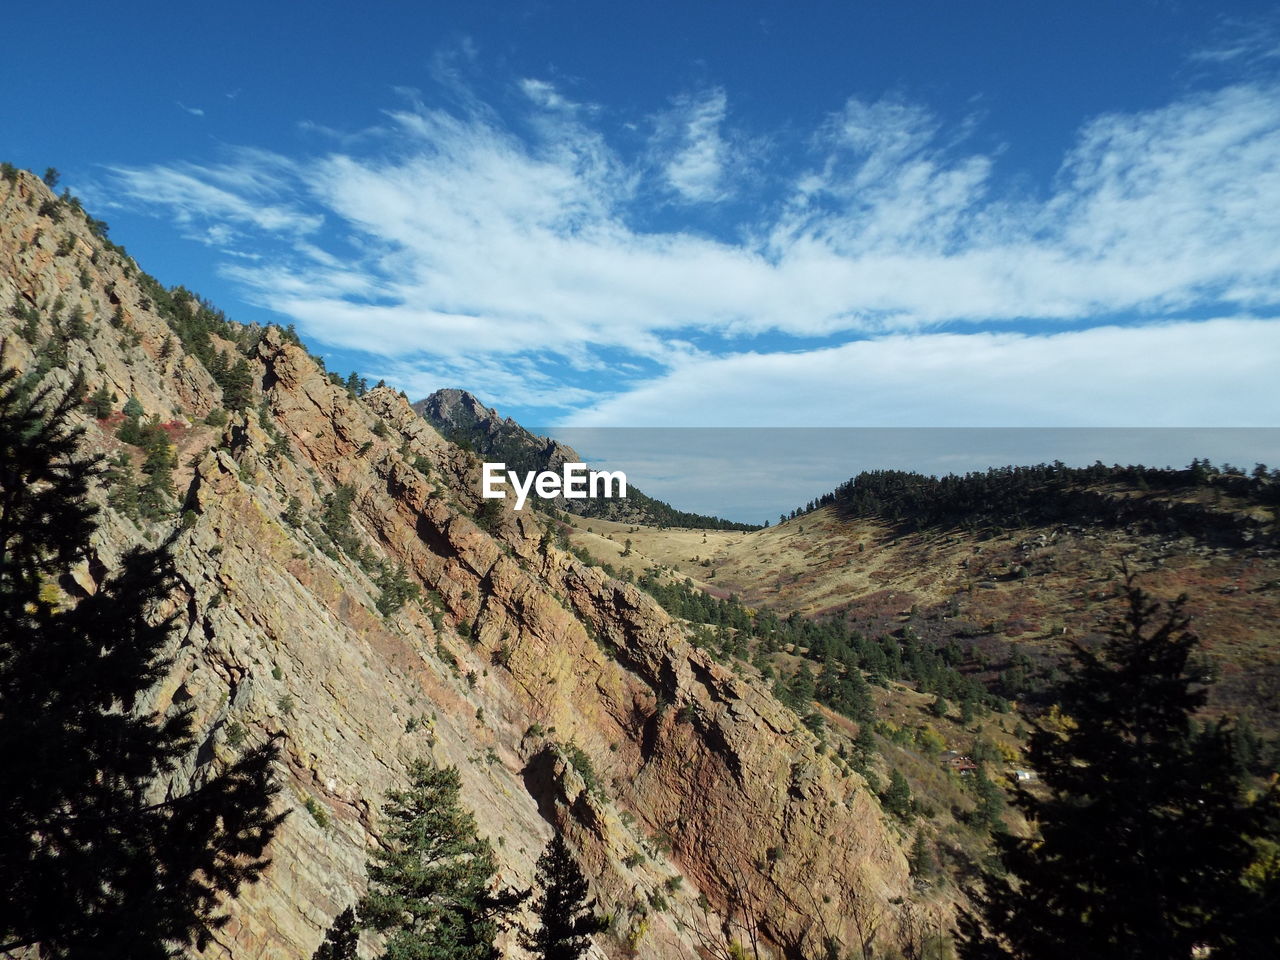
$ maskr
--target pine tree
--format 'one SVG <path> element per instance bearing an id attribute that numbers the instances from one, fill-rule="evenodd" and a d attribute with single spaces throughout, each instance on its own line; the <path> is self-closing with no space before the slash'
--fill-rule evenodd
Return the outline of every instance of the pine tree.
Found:
<path id="1" fill-rule="evenodd" d="M 1054 691 L 1065 723 L 1033 732 L 1027 754 L 1049 794 L 1020 793 L 1015 802 L 1040 829 L 1034 838 L 996 837 L 1007 877 L 988 876 L 979 916 L 964 919 L 964 956 L 971 958 L 1162 960 L 1190 956 L 1196 943 L 1212 948 L 1214 958 L 1275 956 L 1280 934 L 1274 903 L 1264 910 L 1265 884 L 1249 886 L 1243 876 L 1256 855 L 1255 839 L 1274 829 L 1275 790 L 1254 804 L 1245 800 L 1227 724 L 1197 731 L 1191 719 L 1207 698 L 1191 659 L 1197 645 L 1180 599 L 1162 607 L 1128 578 L 1125 609 L 1100 651 L 1076 646 L 1073 667 Z"/>
<path id="2" fill-rule="evenodd" d="M 492 888 L 496 866 L 489 842 L 478 837 L 474 816 L 462 807 L 460 799 L 461 780 L 456 768 L 439 768 L 419 759 L 411 765 L 409 788 L 389 792 L 384 814 L 389 822 L 383 847 L 372 856 L 369 891 L 357 907 L 364 925 L 387 935 L 385 960 L 497 960 L 494 938 L 510 914 L 529 896 L 526 892 Z"/>
<path id="3" fill-rule="evenodd" d="M 872 724 L 868 721 L 863 721 L 860 726 L 858 735 L 853 744 L 853 761 L 855 768 L 864 773 L 869 770 L 873 759 L 877 751 L 877 745 Z"/>
<path id="4" fill-rule="evenodd" d="M 225 389 L 226 378 L 231 365 L 224 351 L 217 351 L 212 353 L 206 365 L 210 374 L 219 387 Z"/>
<path id="5" fill-rule="evenodd" d="M 224 406 L 231 411 L 242 412 L 248 408 L 252 400 L 252 376 L 248 362 L 244 357 L 240 357 L 228 370 L 222 380 Z"/>
<path id="6" fill-rule="evenodd" d="M 983 767 L 979 766 L 972 779 L 972 786 L 976 801 L 976 806 L 971 818 L 975 826 L 995 832 L 1005 829 L 1002 818 L 1005 806 L 1004 796 L 1001 790 L 987 775 Z"/>
<path id="7" fill-rule="evenodd" d="M 411 581 L 404 566 L 398 565 L 394 567 L 383 565 L 375 579 L 375 585 L 381 590 L 375 606 L 383 616 L 390 616 L 400 609 L 405 603 L 417 598 L 420 592 L 419 585 Z"/>
<path id="8" fill-rule="evenodd" d="M 815 692 L 815 681 L 812 671 L 807 662 L 802 661 L 787 688 L 787 704 L 798 711 L 807 710 L 814 698 Z"/>
<path id="9" fill-rule="evenodd" d="M 95 418 L 104 419 L 111 415 L 117 397 L 103 384 L 92 394 L 86 399 L 85 404 Z"/>
<path id="10" fill-rule="evenodd" d="M 558 833 L 547 845 L 537 863 L 537 883 L 543 892 L 533 901 L 539 924 L 534 931 L 521 931 L 520 940 L 522 946 L 540 960 L 577 960 L 589 950 L 591 936 L 606 929 L 608 923 L 594 913 L 594 901 L 588 899 L 588 884 L 562 837 Z"/>
<path id="11" fill-rule="evenodd" d="M 357 960 L 357 950 L 359 939 L 359 930 L 354 908 L 348 907 L 337 916 L 327 933 L 325 939 L 312 955 L 312 960 Z"/>
<path id="12" fill-rule="evenodd" d="M 0 765 L 5 781 L 0 833 L 0 954 L 32 948 L 43 956 L 96 960 L 126 956 L 148 960 L 170 957 L 175 945 L 202 945 L 224 921 L 218 902 L 258 877 L 267 862 L 262 855 L 281 818 L 271 817 L 273 743 L 249 751 L 236 764 L 188 793 L 152 795 L 151 786 L 169 775 L 195 746 L 187 712 L 164 717 L 137 709 L 146 691 L 163 677 L 170 663 L 162 657 L 173 620 L 154 622 L 147 615 L 171 590 L 176 580 L 166 548 L 131 552 L 93 594 L 74 603 L 62 601 L 53 585 L 87 550 L 96 512 L 85 496 L 99 469 L 99 461 L 77 457 L 78 432 L 67 425 L 83 388 L 79 383 L 60 396 L 0 369 Z"/>
<path id="13" fill-rule="evenodd" d="M 107 501 L 110 506 L 127 517 L 136 520 L 141 514 L 141 505 L 138 486 L 134 474 L 132 461 L 123 450 L 107 466 L 103 478 L 108 488 L 108 496 Z"/>
<path id="14" fill-rule="evenodd" d="M 73 307 L 68 316 L 65 328 L 65 337 L 69 339 L 82 340 L 88 337 L 90 329 L 82 307 L 78 305 Z"/>
<path id="15" fill-rule="evenodd" d="M 39 339 L 40 329 L 39 316 L 34 309 L 28 308 L 26 312 L 25 321 L 23 325 L 19 330 L 20 336 L 30 344 L 35 345 Z"/>
<path id="16" fill-rule="evenodd" d="M 909 868 L 913 876 L 924 879 L 931 879 L 937 873 L 937 863 L 925 839 L 924 832 L 921 830 L 916 833 L 911 850 L 908 857 Z"/>
<path id="17" fill-rule="evenodd" d="M 906 819 L 912 814 L 912 799 L 909 785 L 901 772 L 895 769 L 891 773 L 889 784 L 881 798 L 883 808 L 888 812 L 902 819 Z"/>

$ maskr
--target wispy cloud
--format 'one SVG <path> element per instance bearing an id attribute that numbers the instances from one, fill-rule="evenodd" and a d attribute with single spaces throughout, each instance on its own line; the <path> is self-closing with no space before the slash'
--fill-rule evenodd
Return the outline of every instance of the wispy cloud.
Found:
<path id="1" fill-rule="evenodd" d="M 258 150 L 240 150 L 231 163 L 218 165 L 178 164 L 135 168 L 111 167 L 113 200 L 169 214 L 191 236 L 220 247 L 242 241 L 242 228 L 251 228 L 269 234 L 299 236 L 315 231 L 324 220 L 321 214 L 303 212 L 296 202 L 280 197 L 290 185 L 282 175 L 291 166 L 284 158 Z"/>
<path id="2" fill-rule="evenodd" d="M 721 135 L 721 127 L 726 118 L 727 98 L 724 89 L 714 89 L 699 96 L 678 98 L 672 109 L 659 120 L 659 136 L 668 154 L 663 165 L 663 172 L 668 185 L 685 200 L 693 202 L 710 202 L 721 198 L 727 193 L 724 178 L 728 147 Z"/>
<path id="3" fill-rule="evenodd" d="M 1273 13 L 1268 17 L 1252 20 L 1243 20 L 1236 18 L 1224 18 L 1211 41 L 1206 46 L 1192 54 L 1191 59 L 1202 63 L 1225 64 L 1255 63 L 1280 58 L 1280 15 Z"/>
<path id="4" fill-rule="evenodd" d="M 1130 319 L 1253 312 L 1263 320 L 1234 330 L 1276 359 L 1271 320 L 1280 297 L 1280 92 L 1272 83 L 1244 83 L 1186 97 L 1157 110 L 1097 117 L 1082 128 L 1056 179 L 1035 193 L 1012 193 L 999 174 L 1000 156 L 972 147 L 968 124 L 946 125 L 923 106 L 901 98 L 851 99 L 813 132 L 801 163 L 757 156 L 749 177 L 726 178 L 732 157 L 728 93 L 718 89 L 677 99 L 639 156 L 614 146 L 604 117 L 543 79 L 518 84 L 529 112 L 503 120 L 487 104 L 466 103 L 452 111 L 425 107 L 413 97 L 380 127 L 307 159 L 241 150 L 225 162 L 111 169 L 115 199 L 169 214 L 203 242 L 243 248 L 248 233 L 272 255 L 226 267 L 252 297 L 325 344 L 379 354 L 407 383 L 435 382 L 435 370 L 489 385 L 495 402 L 549 404 L 553 383 L 568 384 L 561 406 L 587 402 L 579 387 L 598 371 L 618 399 L 595 406 L 593 417 L 636 415 L 627 397 L 649 397 L 644 377 L 668 370 L 667 389 L 689 373 L 775 364 L 789 369 L 868 356 L 905 364 L 909 350 L 1004 350 L 1027 369 L 1031 348 L 1108 350 L 1169 342 L 1171 326 L 1150 325 L 1074 341 L 1021 333 L 1006 342 L 987 327 L 1033 321 L 1078 328 Z M 745 182 L 738 222 L 710 231 L 698 212 Z M 682 226 L 651 227 L 656 199 L 676 195 L 689 216 Z M 1233 354 L 1214 353 L 1230 370 L 1248 362 L 1246 341 L 1231 339 Z M 471 57 L 459 53 L 446 64 L 456 85 Z M 955 328 L 940 339 L 902 338 L 940 326 Z M 858 342 L 815 352 L 812 337 Z M 1063 405 L 1075 404 L 1062 375 Z M 568 373 L 547 380 L 553 361 Z"/>
<path id="5" fill-rule="evenodd" d="M 1007 332 L 900 334 L 811 351 L 743 354 L 691 360 L 659 378 L 582 411 L 567 420 L 568 425 L 588 427 L 626 425 L 670 426 L 1079 427 L 1203 427 L 1280 425 L 1280 393 L 1274 389 L 1274 370 L 1280 355 L 1280 323 L 1252 318 L 1228 318 L 1199 322 L 1161 323 L 1135 327 L 1104 326 L 1041 336 Z"/>
<path id="6" fill-rule="evenodd" d="M 176 105 L 182 110 L 187 113 L 194 116 L 201 117 L 205 116 L 205 111 L 200 108 L 188 106 L 179 101 L 175 101 Z"/>

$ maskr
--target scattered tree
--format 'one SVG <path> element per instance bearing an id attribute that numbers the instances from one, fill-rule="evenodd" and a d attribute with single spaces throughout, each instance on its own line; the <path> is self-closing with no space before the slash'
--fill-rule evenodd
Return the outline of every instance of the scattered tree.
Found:
<path id="1" fill-rule="evenodd" d="M 936 875 L 938 869 L 936 860 L 925 838 L 924 834 L 921 829 L 916 834 L 908 859 L 909 866 L 913 876 L 923 879 L 929 879 Z"/>
<path id="2" fill-rule="evenodd" d="M 493 943 L 498 932 L 529 894 L 507 888 L 493 889 L 496 866 L 490 844 L 478 836 L 474 816 L 463 808 L 460 800 L 461 780 L 456 768 L 440 768 L 420 760 L 411 764 L 409 788 L 391 791 L 383 811 L 388 823 L 383 846 L 372 856 L 369 891 L 357 908 L 363 924 L 387 936 L 384 959 L 419 958 L 426 960 L 497 960 L 499 955 Z"/>
<path id="3" fill-rule="evenodd" d="M 521 931 L 520 944 L 541 960 L 577 960 L 589 950 L 591 936 L 606 929 L 607 923 L 594 912 L 595 902 L 588 897 L 589 890 L 587 882 L 564 840 L 558 833 L 547 845 L 537 863 L 537 883 L 542 892 L 534 901 L 534 910 L 538 918 L 538 927 L 532 931 Z"/>
<path id="4" fill-rule="evenodd" d="M 375 582 L 380 591 L 376 604 L 378 610 L 384 616 L 390 616 L 399 610 L 404 604 L 417 598 L 420 592 L 420 586 L 412 581 L 403 565 L 393 567 L 382 565 Z"/>
<path id="5" fill-rule="evenodd" d="M 252 399 L 252 377 L 248 361 L 243 357 L 239 357 L 222 378 L 221 382 L 224 405 L 228 410 L 242 412 L 250 406 Z"/>
<path id="6" fill-rule="evenodd" d="M 96 419 L 104 419 L 110 416 L 118 397 L 103 384 L 85 400 L 85 405 Z"/>
<path id="7" fill-rule="evenodd" d="M 312 955 L 312 960 L 357 960 L 357 950 L 359 939 L 359 929 L 354 908 L 348 907 L 339 914 L 327 932 L 324 940 Z"/>
<path id="8" fill-rule="evenodd" d="M 910 818 L 912 811 L 912 798 L 910 788 L 903 774 L 895 768 L 891 773 L 889 785 L 881 796 L 881 802 L 884 810 L 903 820 Z"/>
<path id="9" fill-rule="evenodd" d="M 190 792 L 167 791 L 158 801 L 150 787 L 171 774 L 195 745 L 188 712 L 164 717 L 138 708 L 146 691 L 165 675 L 170 663 L 163 656 L 173 621 L 149 616 L 176 584 L 168 549 L 131 552 L 93 594 L 74 602 L 57 590 L 58 578 L 85 556 L 96 514 L 86 494 L 101 465 L 77 455 L 78 432 L 68 420 L 83 391 L 80 383 L 58 396 L 5 369 L 0 372 L 0 769 L 5 771 L 4 816 L 0 818 L 0 954 L 35 949 L 42 957 L 168 959 L 176 944 L 202 947 L 225 921 L 219 902 L 258 878 L 267 863 L 263 853 L 281 818 L 271 816 L 273 743 L 258 747 Z"/>
<path id="10" fill-rule="evenodd" d="M 1126 608 L 1100 650 L 1075 645 L 1073 667 L 1054 690 L 1063 722 L 1039 727 L 1031 736 L 1028 756 L 1048 794 L 1020 791 L 1015 802 L 1040 829 L 1034 838 L 996 837 L 1007 876 L 988 876 L 978 915 L 963 920 L 966 958 L 1165 960 L 1190 956 L 1197 945 L 1211 949 L 1215 958 L 1275 956 L 1280 948 L 1280 927 L 1275 921 L 1276 874 L 1251 886 L 1245 875 L 1257 858 L 1256 838 L 1275 829 L 1276 795 L 1274 787 L 1254 803 L 1246 799 L 1232 752 L 1230 726 L 1224 722 L 1200 731 L 1191 720 L 1207 698 L 1191 656 L 1197 645 L 1180 599 L 1162 606 L 1128 578 L 1125 587 Z"/>

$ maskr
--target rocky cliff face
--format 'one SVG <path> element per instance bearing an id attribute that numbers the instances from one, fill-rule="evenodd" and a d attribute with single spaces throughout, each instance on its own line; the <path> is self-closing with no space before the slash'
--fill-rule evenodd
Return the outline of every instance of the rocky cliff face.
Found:
<path id="1" fill-rule="evenodd" d="M 507 881 L 526 884 L 552 827 L 564 830 L 615 925 L 596 945 L 600 956 L 726 956 L 726 941 L 759 942 L 764 956 L 814 957 L 828 936 L 852 948 L 873 917 L 887 943 L 915 910 L 900 841 L 859 776 L 840 770 L 796 716 L 778 704 L 750 667 L 719 664 L 685 642 L 684 630 L 643 593 L 551 546 L 544 517 L 506 512 L 482 529 L 475 523 L 479 474 L 476 458 L 447 442 L 394 391 L 382 387 L 356 400 L 276 328 L 213 345 L 229 352 L 248 347 L 253 405 L 221 427 L 204 421 L 225 399 L 203 363 L 183 350 L 133 262 L 90 231 L 82 214 L 26 173 L 0 183 L 0 329 L 8 364 L 32 369 L 52 337 L 65 342 L 65 357 L 47 375 L 67 383 L 74 372 L 168 422 L 179 456 L 174 520 L 139 523 L 106 509 L 89 564 L 69 574 L 68 591 L 88 591 L 131 544 L 158 539 L 179 525 L 174 667 L 151 701 L 160 710 L 193 708 L 202 743 L 175 777 L 177 791 L 269 734 L 283 733 L 281 804 L 293 810 L 274 842 L 267 877 L 228 907 L 234 918 L 207 954 L 242 959 L 310 956 L 334 915 L 362 893 L 366 850 L 377 841 L 384 790 L 402 783 L 406 761 L 422 755 L 460 767 L 466 800 L 496 847 Z M 382 617 L 370 573 L 379 562 L 404 566 L 424 598 Z M 326 497 L 341 485 L 352 490 L 352 544 L 337 550 L 317 524 Z M 86 453 L 124 451 L 112 422 L 85 413 Z M 88 330 L 67 338 L 65 318 L 79 307 Z"/>
<path id="2" fill-rule="evenodd" d="M 508 469 L 519 472 L 548 470 L 559 473 L 565 463 L 582 462 L 582 457 L 573 448 L 547 437 L 536 435 L 511 418 L 503 418 L 497 410 L 486 406 L 475 396 L 464 390 L 449 388 L 439 390 L 412 405 L 413 409 L 445 436 L 465 444 L 486 460 L 505 462 Z M 603 503 L 584 500 L 570 500 L 560 495 L 547 501 L 547 506 L 585 515 L 598 514 L 618 519 L 643 520 L 641 512 L 625 503 Z"/>

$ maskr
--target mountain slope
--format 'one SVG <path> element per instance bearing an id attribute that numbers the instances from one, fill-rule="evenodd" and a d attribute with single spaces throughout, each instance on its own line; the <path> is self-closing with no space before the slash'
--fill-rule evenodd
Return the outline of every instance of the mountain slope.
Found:
<path id="1" fill-rule="evenodd" d="M 558 473 L 566 462 L 584 462 L 580 454 L 572 448 L 553 439 L 536 435 L 510 418 L 502 418 L 496 410 L 486 407 L 470 393 L 456 389 L 443 389 L 413 404 L 413 408 L 445 436 L 474 450 L 485 459 L 506 462 L 507 469 L 520 472 L 549 470 Z M 752 530 L 755 526 L 679 510 L 669 504 L 650 497 L 629 484 L 626 498 L 569 500 L 561 496 L 544 501 L 534 500 L 535 505 L 552 507 L 583 516 L 604 518 L 626 523 L 639 523 L 664 527 L 730 530 Z"/>
<path id="2" fill-rule="evenodd" d="M 175 453 L 173 498 L 155 519 L 107 503 L 138 471 L 143 452 L 120 438 L 121 415 L 84 416 L 86 453 L 123 454 L 122 479 L 96 493 L 105 509 L 90 561 L 63 578 L 68 602 L 95 586 L 131 545 L 178 532 L 173 669 L 146 705 L 162 712 L 190 709 L 202 744 L 179 769 L 177 789 L 219 768 L 247 745 L 283 734 L 281 805 L 292 812 L 273 844 L 267 877 L 228 906 L 233 917 L 207 955 L 241 958 L 310 956 L 332 918 L 362 892 L 365 850 L 378 840 L 380 799 L 418 755 L 457 765 L 483 833 L 493 837 L 505 879 L 526 884 L 551 828 L 563 829 L 615 925 L 596 945 L 603 955 L 666 958 L 724 954 L 726 937 L 784 957 L 813 956 L 827 936 L 852 948 L 855 916 L 874 907 L 885 944 L 897 940 L 910 917 L 949 909 L 922 898 L 909 882 L 901 832 L 886 819 L 863 779 L 838 762 L 748 666 L 726 667 L 686 641 L 688 629 L 638 590 L 554 547 L 547 518 L 507 511 L 480 528 L 477 460 L 445 439 L 389 388 L 355 398 L 284 332 L 231 325 L 192 298 L 158 287 L 69 200 L 58 200 L 32 175 L 16 172 L 0 179 L 0 336 L 8 345 L 4 362 L 68 385 L 76 372 L 120 407 L 129 397 L 159 423 Z M 380 613 L 394 568 L 422 590 L 422 600 Z"/>
<path id="3" fill-rule="evenodd" d="M 1209 689 L 1212 710 L 1243 715 L 1273 736 L 1280 734 L 1280 650 L 1273 625 L 1280 620 L 1280 554 L 1271 499 L 1280 488 L 1271 474 L 1253 478 L 1207 470 L 1200 480 L 1170 470 L 1162 490 L 1157 480 L 1126 480 L 1106 467 L 1094 480 L 1077 478 L 1069 495 L 1094 509 L 1061 516 L 1061 490 L 1049 489 L 1042 505 L 1029 486 L 1025 498 L 977 497 L 970 511 L 951 510 L 943 497 L 889 499 L 873 510 L 836 501 L 801 512 L 779 525 L 747 534 L 690 534 L 592 521 L 590 533 L 580 522 L 572 540 L 597 559 L 640 573 L 656 564 L 718 596 L 737 595 L 749 606 L 852 623 L 874 636 L 909 629 L 939 649 L 954 643 L 962 654 L 961 668 L 1010 699 L 1033 697 L 1070 641 L 1092 642 L 1110 617 L 1124 566 L 1141 573 L 1144 585 L 1162 597 L 1189 594 L 1188 609 L 1217 682 Z M 619 556 L 627 539 L 633 550 L 625 560 Z"/>

